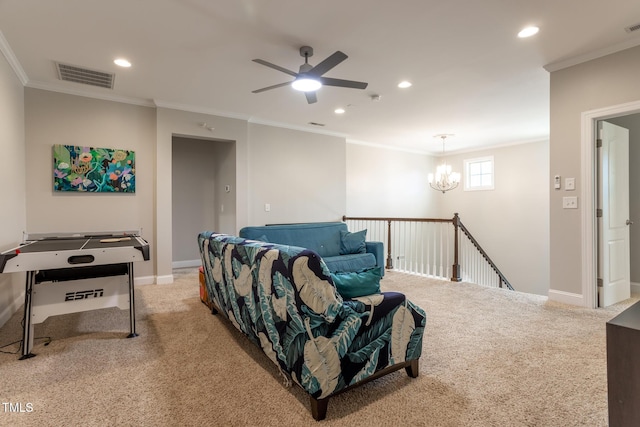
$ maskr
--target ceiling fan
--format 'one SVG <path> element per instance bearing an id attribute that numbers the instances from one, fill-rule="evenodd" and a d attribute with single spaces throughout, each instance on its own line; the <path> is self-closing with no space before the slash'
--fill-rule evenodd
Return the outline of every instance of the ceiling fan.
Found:
<path id="1" fill-rule="evenodd" d="M 308 103 L 311 104 L 317 102 L 316 90 L 323 86 L 332 86 L 359 89 L 365 89 L 369 83 L 324 77 L 321 76 L 349 57 L 341 51 L 337 51 L 315 66 L 310 65 L 307 59 L 313 55 L 313 49 L 307 45 L 300 48 L 300 55 L 305 58 L 305 63 L 301 65 L 298 73 L 260 59 L 253 59 L 253 61 L 295 77 L 293 81 L 278 84 L 252 91 L 252 93 L 258 93 L 288 85 L 290 85 L 295 89 L 304 92 Z"/>

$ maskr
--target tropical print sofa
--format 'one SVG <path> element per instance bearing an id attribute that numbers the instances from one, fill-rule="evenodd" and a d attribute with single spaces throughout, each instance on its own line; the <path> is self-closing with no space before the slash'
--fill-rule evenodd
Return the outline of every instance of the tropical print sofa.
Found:
<path id="1" fill-rule="evenodd" d="M 424 312 L 399 293 L 387 292 L 351 299 L 343 299 L 334 286 L 328 269 L 319 254 L 304 248 L 267 243 L 211 232 L 202 232 L 198 237 L 207 290 L 214 307 L 213 312 L 223 313 L 249 340 L 258 345 L 286 378 L 309 392 L 312 416 L 317 420 L 325 419 L 329 397 L 367 381 L 404 367 L 411 377 L 417 377 L 426 317 Z"/>

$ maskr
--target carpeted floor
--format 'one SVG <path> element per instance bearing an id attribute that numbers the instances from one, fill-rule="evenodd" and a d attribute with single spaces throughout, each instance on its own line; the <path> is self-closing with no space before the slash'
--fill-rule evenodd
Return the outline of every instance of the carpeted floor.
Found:
<path id="1" fill-rule="evenodd" d="M 13 426 L 359 426 L 607 426 L 607 404 L 605 323 L 636 299 L 606 309 L 590 310 L 548 302 L 546 298 L 461 283 L 445 282 L 389 271 L 382 282 L 383 290 L 403 291 L 428 314 L 419 378 L 411 379 L 402 370 L 330 399 L 326 420 L 316 424 L 310 414 L 308 396 L 297 387 L 285 388 L 278 373 L 269 360 L 222 317 L 212 316 L 199 299 L 196 270 L 179 270 L 174 285 L 141 285 L 136 291 L 138 338 L 128 339 L 128 312 L 111 309 L 53 317 L 36 327 L 36 337 L 51 337 L 50 345 L 38 339 L 34 347 L 35 358 L 19 362 L 18 355 L 0 353 L 0 425 Z M 0 329 L 0 346 L 21 339 L 21 311 Z M 25 412 L 9 412 L 6 403 L 20 404 Z M 14 344 L 3 351 L 19 350 Z"/>

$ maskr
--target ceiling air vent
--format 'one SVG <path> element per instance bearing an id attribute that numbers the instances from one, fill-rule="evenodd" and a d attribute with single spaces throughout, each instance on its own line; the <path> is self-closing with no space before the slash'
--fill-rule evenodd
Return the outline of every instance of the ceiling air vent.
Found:
<path id="1" fill-rule="evenodd" d="M 114 74 L 75 66 L 56 62 L 59 79 L 67 81 L 105 88 L 113 89 L 114 79 Z"/>
<path id="2" fill-rule="evenodd" d="M 315 122 L 309 122 L 308 124 L 315 126 L 323 127 L 326 125 L 321 123 Z"/>
<path id="3" fill-rule="evenodd" d="M 625 31 L 629 33 L 639 30 L 640 30 L 640 23 L 634 25 L 632 25 L 625 28 Z"/>

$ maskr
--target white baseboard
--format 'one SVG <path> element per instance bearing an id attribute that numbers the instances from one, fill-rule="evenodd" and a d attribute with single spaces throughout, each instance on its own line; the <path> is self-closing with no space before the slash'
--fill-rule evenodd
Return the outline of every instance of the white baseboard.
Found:
<path id="1" fill-rule="evenodd" d="M 202 263 L 201 259 L 196 259 L 194 260 L 176 261 L 172 262 L 172 268 L 176 269 L 181 268 L 185 268 L 198 267 L 202 265 Z"/>
<path id="2" fill-rule="evenodd" d="M 141 277 L 135 277 L 134 280 L 134 286 L 153 284 L 154 284 L 156 280 L 155 276 L 145 276 Z"/>
<path id="3" fill-rule="evenodd" d="M 632 282 L 631 283 L 631 293 L 634 294 L 640 294 L 640 283 Z"/>
<path id="4" fill-rule="evenodd" d="M 549 300 L 571 305 L 580 306 L 584 307 L 584 298 L 582 294 L 578 294 L 561 291 L 553 290 L 550 289 L 548 293 L 548 298 Z"/>
<path id="5" fill-rule="evenodd" d="M 171 275 L 157 276 L 156 277 L 156 284 L 161 285 L 169 284 L 173 283 L 174 279 L 172 273 Z"/>

